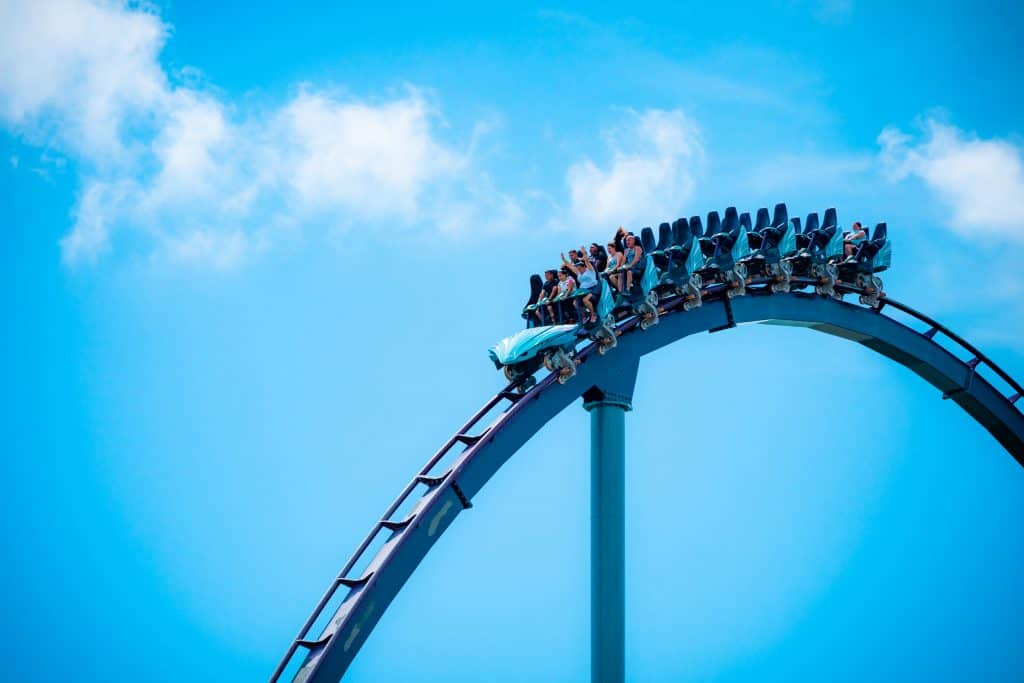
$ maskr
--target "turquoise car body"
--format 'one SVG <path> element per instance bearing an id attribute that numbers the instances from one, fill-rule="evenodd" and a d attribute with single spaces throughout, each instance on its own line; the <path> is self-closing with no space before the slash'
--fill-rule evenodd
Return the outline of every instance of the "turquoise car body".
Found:
<path id="1" fill-rule="evenodd" d="M 489 354 L 491 359 L 499 369 L 505 366 L 517 364 L 531 359 L 544 350 L 561 347 L 567 350 L 575 347 L 578 337 L 578 325 L 553 325 L 527 328 L 509 337 L 505 338 L 489 349 Z"/>

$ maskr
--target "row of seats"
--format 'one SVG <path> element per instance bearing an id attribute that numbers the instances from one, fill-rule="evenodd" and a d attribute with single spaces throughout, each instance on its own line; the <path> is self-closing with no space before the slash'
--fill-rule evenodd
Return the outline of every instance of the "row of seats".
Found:
<path id="1" fill-rule="evenodd" d="M 664 222 L 659 225 L 657 236 L 651 227 L 644 227 L 640 232 L 639 241 L 646 255 L 654 256 L 660 271 L 665 261 L 661 257 L 680 251 L 689 250 L 695 237 L 705 257 L 709 257 L 732 249 L 745 230 L 748 242 L 746 252 L 770 246 L 777 246 L 791 226 L 795 235 L 796 249 L 802 253 L 821 252 L 834 239 L 839 228 L 836 209 L 828 207 L 820 221 L 818 213 L 812 211 L 803 222 L 799 217 L 790 218 L 785 203 L 778 203 L 772 212 L 763 207 L 757 210 L 752 221 L 750 212 L 739 213 L 735 207 L 725 208 L 724 217 L 717 211 L 708 212 L 705 222 L 700 216 L 682 217 L 671 223 Z M 855 255 L 857 260 L 872 259 L 887 246 L 888 239 L 886 222 L 877 224 L 872 232 L 864 226 L 866 237 L 859 245 Z M 535 301 L 544 281 L 538 274 L 530 277 L 531 291 L 530 302 Z M 882 270 L 889 265 L 887 261 L 872 271 Z"/>

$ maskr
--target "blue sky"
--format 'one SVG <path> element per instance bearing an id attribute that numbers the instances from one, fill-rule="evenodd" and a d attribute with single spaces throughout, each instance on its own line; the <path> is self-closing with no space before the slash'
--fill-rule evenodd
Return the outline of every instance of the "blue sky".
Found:
<path id="1" fill-rule="evenodd" d="M 963 333 L 1017 377 L 1024 376 L 1024 286 L 1015 274 L 1024 251 L 1024 148 L 1016 87 L 1022 75 L 1020 4 L 812 2 L 516 6 L 350 6 L 335 4 L 47 2 L 0 2 L 0 200 L 5 208 L 3 442 L 5 626 L 11 676 L 50 680 L 260 680 L 266 677 L 334 572 L 417 467 L 500 383 L 485 348 L 518 327 L 528 278 L 568 247 L 683 215 L 787 201 L 794 215 L 837 206 L 841 223 L 888 221 L 896 252 L 887 291 Z M 1024 472 L 985 431 L 907 370 L 846 342 L 801 330 L 754 327 L 689 340 L 644 359 L 629 428 L 627 669 L 630 680 L 1020 680 L 1024 673 L 1020 577 L 1024 567 Z M 588 416 L 571 407 L 512 459 L 432 552 L 383 619 L 351 671 L 351 680 L 588 680 Z"/>

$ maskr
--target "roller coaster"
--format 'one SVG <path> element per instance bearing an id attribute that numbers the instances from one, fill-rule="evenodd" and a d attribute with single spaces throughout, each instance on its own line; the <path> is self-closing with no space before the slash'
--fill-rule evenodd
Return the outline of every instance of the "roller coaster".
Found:
<path id="1" fill-rule="evenodd" d="M 390 603 L 437 540 L 505 462 L 557 414 L 581 397 L 592 418 L 592 563 L 592 677 L 601 681 L 623 681 L 622 655 L 624 572 L 622 557 L 622 415 L 630 409 L 640 357 L 696 333 L 726 331 L 744 323 L 802 327 L 856 342 L 910 369 L 975 419 L 1020 463 L 1024 466 L 1024 416 L 1020 409 L 1023 387 L 977 348 L 935 320 L 887 296 L 877 273 L 890 266 L 891 250 L 886 224 L 880 223 L 851 257 L 845 257 L 835 211 L 829 208 L 822 223 L 814 213 L 803 222 L 789 218 L 781 203 L 771 216 L 761 208 L 754 221 L 730 207 L 720 222 L 716 211 L 709 214 L 705 231 L 698 217 L 661 224 L 657 241 L 649 227 L 640 232 L 645 261 L 628 291 L 613 293 L 608 283 L 615 273 L 606 273 L 600 284 L 596 322 L 588 321 L 579 306 L 579 297 L 552 302 L 555 320 L 546 319 L 546 306 L 539 306 L 538 276 L 532 276 L 530 299 L 521 313 L 528 327 L 491 348 L 491 359 L 509 380 L 432 455 L 382 515 L 334 579 L 290 645 L 270 679 L 307 683 L 340 680 Z"/>

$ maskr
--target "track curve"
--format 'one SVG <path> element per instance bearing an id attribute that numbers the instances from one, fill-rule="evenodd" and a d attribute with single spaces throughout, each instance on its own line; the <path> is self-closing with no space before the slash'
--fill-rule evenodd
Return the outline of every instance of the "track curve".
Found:
<path id="1" fill-rule="evenodd" d="M 329 587 L 270 679 L 276 683 L 300 649 L 307 655 L 292 680 L 299 683 L 339 681 L 382 614 L 433 544 L 501 466 L 549 420 L 591 388 L 631 396 L 640 357 L 695 333 L 722 330 L 748 323 L 774 324 L 804 327 L 857 342 L 907 367 L 954 401 L 992 434 L 1020 464 L 1024 467 L 1024 416 L 1016 405 L 1024 391 L 1015 380 L 963 339 L 931 319 L 898 302 L 885 298 L 881 309 L 872 309 L 804 293 L 766 295 L 755 291 L 735 299 L 709 292 L 702 307 L 686 312 L 672 304 L 656 326 L 640 332 L 635 317 L 619 325 L 619 345 L 602 357 L 591 343 L 580 351 L 577 375 L 563 386 L 550 374 L 524 395 L 505 390 L 495 395 L 450 438 L 400 494 Z M 896 308 L 928 325 L 922 333 L 883 314 L 884 307 Z M 320 633 L 310 637 L 310 630 L 343 588 L 348 591 Z M 985 366 L 1012 387 L 1014 394 L 1006 397 L 977 371 Z M 951 339 L 972 357 L 963 361 L 934 341 L 938 333 Z M 372 544 L 384 541 L 359 576 L 348 576 Z M 426 488 L 411 511 L 401 519 L 391 518 L 421 488 Z M 500 413 L 488 425 L 477 425 L 497 409 Z M 450 452 L 461 445 L 465 447 L 448 463 Z"/>

